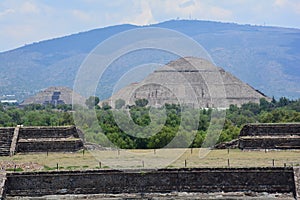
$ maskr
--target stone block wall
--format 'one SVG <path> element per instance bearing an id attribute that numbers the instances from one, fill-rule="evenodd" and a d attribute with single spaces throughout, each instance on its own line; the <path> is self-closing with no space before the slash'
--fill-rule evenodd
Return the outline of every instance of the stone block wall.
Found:
<path id="1" fill-rule="evenodd" d="M 271 137 L 242 137 L 240 138 L 239 139 L 239 148 L 242 149 L 300 149 L 300 137 L 275 137 L 277 138 Z"/>
<path id="2" fill-rule="evenodd" d="M 284 123 L 286 124 L 280 123 L 282 124 L 248 124 L 243 127 L 240 133 L 240 136 L 300 136 L 300 123 Z"/>
<path id="3" fill-rule="evenodd" d="M 65 127 L 24 127 L 20 128 L 19 135 L 19 139 L 31 139 L 38 138 L 36 139 L 45 138 L 63 138 L 74 137 L 78 138 L 79 137 L 75 126 L 69 126 Z"/>
<path id="4" fill-rule="evenodd" d="M 300 123 L 284 123 L 279 124 L 249 124 L 244 126 L 241 131 L 239 137 L 239 142 L 238 147 L 241 149 L 300 149 Z"/>
<path id="5" fill-rule="evenodd" d="M 79 150 L 83 148 L 83 144 L 81 140 L 79 139 L 71 139 L 69 140 L 36 140 L 22 141 L 18 142 L 16 149 L 16 152 L 22 153 L 29 152 L 48 152 L 46 151 L 53 152 L 74 152 Z"/>
<path id="6" fill-rule="evenodd" d="M 127 171 L 107 170 L 85 171 L 69 171 L 47 172 L 13 173 L 7 174 L 6 189 L 7 196 L 40 196 L 54 194 L 90 194 L 113 193 L 167 193 L 175 191 L 180 192 L 235 192 L 244 191 L 275 193 L 292 193 L 296 195 L 293 168 L 287 168 L 210 168 L 208 169 L 172 169 L 141 171 L 137 171 L 131 170 Z"/>

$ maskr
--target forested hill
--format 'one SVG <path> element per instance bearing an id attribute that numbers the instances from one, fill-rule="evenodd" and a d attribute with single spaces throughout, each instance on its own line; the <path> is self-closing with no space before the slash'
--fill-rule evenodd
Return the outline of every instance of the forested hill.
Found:
<path id="1" fill-rule="evenodd" d="M 273 96 L 277 97 L 286 96 L 292 98 L 299 98 L 300 90 L 300 30 L 287 28 L 260 26 L 241 25 L 230 23 L 226 23 L 192 20 L 173 20 L 157 24 L 150 25 L 150 27 L 158 27 L 172 29 L 183 33 L 191 37 L 202 45 L 211 55 L 216 64 L 245 82 L 269 96 Z M 101 28 L 64 37 L 35 43 L 6 52 L 0 53 L 0 94 L 16 94 L 18 99 L 21 100 L 31 94 L 50 86 L 66 86 L 72 88 L 78 68 L 88 53 L 102 41 L 118 33 L 139 27 L 131 25 L 119 25 L 103 28 Z M 124 73 L 120 71 L 112 71 L 108 75 L 109 79 L 104 81 L 108 85 L 104 88 L 98 89 L 97 95 L 102 99 L 108 98 L 111 95 L 110 90 L 118 78 Z"/>

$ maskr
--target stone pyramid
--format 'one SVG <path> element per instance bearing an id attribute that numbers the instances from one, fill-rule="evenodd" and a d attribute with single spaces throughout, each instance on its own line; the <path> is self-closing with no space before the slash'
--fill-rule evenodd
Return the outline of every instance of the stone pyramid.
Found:
<path id="1" fill-rule="evenodd" d="M 134 83 L 129 85 L 115 93 L 112 97 L 102 102 L 106 102 L 114 108 L 116 99 L 124 99 L 127 105 L 134 105 L 135 100 L 140 99 L 146 99 L 149 101 L 148 105 L 158 107 L 162 106 L 166 103 L 173 103 L 198 108 L 226 108 L 232 104 L 240 106 L 245 103 L 252 102 L 259 102 L 260 98 L 270 99 L 262 93 L 256 90 L 247 84 L 243 82 L 228 72 L 206 60 L 193 57 L 185 57 L 171 62 L 148 75 L 145 79 L 138 83 Z"/>
<path id="2" fill-rule="evenodd" d="M 21 103 L 21 105 L 36 104 L 44 104 L 47 102 L 51 102 L 52 99 L 56 92 L 58 95 L 58 100 L 62 102 L 64 104 L 72 104 L 72 102 L 76 104 L 85 105 L 85 98 L 82 96 L 76 93 L 71 89 L 67 87 L 57 86 L 52 86 L 54 87 L 50 87 L 44 90 L 39 92 L 33 96 L 28 98 Z"/>

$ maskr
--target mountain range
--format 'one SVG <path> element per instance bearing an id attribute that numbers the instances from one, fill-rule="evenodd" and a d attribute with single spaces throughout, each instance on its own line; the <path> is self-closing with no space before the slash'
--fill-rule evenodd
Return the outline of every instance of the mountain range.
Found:
<path id="1" fill-rule="evenodd" d="M 300 98 L 300 29 L 247 25 L 241 25 L 233 23 L 225 23 L 208 21 L 190 20 L 172 20 L 156 24 L 149 25 L 145 27 L 157 27 L 171 29 L 182 33 L 190 37 L 202 45 L 211 56 L 216 65 L 223 68 L 246 83 L 270 97 L 274 96 L 277 98 L 284 96 L 291 98 Z M 50 86 L 66 86 L 72 88 L 75 80 L 77 71 L 86 57 L 98 44 L 114 35 L 126 31 L 146 26 L 136 26 L 127 24 L 119 25 L 96 29 L 63 37 L 34 43 L 12 50 L 0 53 L 0 95 L 15 94 L 19 102 L 39 91 Z M 124 69 L 128 70 L 131 66 L 125 66 L 123 70 L 108 70 L 107 80 L 102 81 L 107 84 L 102 88 L 97 89 L 97 95 L 102 99 L 108 98 L 111 94 L 112 89 L 118 78 L 124 74 Z M 165 57 L 165 63 L 170 62 L 173 57 Z"/>

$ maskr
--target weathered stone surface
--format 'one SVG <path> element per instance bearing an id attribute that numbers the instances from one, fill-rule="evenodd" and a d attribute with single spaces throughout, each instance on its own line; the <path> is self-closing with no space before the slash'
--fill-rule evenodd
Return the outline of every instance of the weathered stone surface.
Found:
<path id="1" fill-rule="evenodd" d="M 107 102 L 114 108 L 116 99 L 121 99 L 125 100 L 127 105 L 133 105 L 135 100 L 140 99 L 148 99 L 149 105 L 156 106 L 161 106 L 167 103 L 171 103 L 204 108 L 208 107 L 223 108 L 227 107 L 231 104 L 235 104 L 239 106 L 244 103 L 253 102 L 259 102 L 259 98 L 269 98 L 257 91 L 250 86 L 244 83 L 229 73 L 207 61 L 202 59 L 191 57 L 185 57 L 172 62 L 156 70 L 139 83 L 132 84 L 122 89 L 116 93 L 109 99 L 100 103 Z"/>
<path id="2" fill-rule="evenodd" d="M 299 167 L 295 167 L 294 170 L 294 179 L 295 183 L 296 195 L 297 199 L 300 199 L 300 169 Z"/>
<path id="3" fill-rule="evenodd" d="M 215 147 L 213 148 L 220 149 L 233 149 L 238 148 L 238 146 L 239 140 L 237 139 L 227 142 L 225 142 L 215 145 Z"/>
<path id="4" fill-rule="evenodd" d="M 5 186 L 6 180 L 6 174 L 5 172 L 1 172 L 0 170 L 0 200 L 3 200 L 6 196 L 6 184 Z"/>
<path id="5" fill-rule="evenodd" d="M 238 192 L 279 193 L 291 193 L 295 194 L 294 175 L 292 168 L 233 168 L 229 169 L 219 168 L 211 168 L 207 169 L 172 169 L 141 171 L 128 170 L 128 171 L 105 170 L 89 171 L 79 171 L 41 172 L 19 173 L 13 173 L 7 174 L 7 195 L 12 196 L 34 196 L 72 194 L 98 194 L 105 193 L 109 194 L 132 193 L 159 193 L 182 192 L 198 192 L 202 193 L 213 192 Z"/>
<path id="6" fill-rule="evenodd" d="M 7 200 L 47 200 L 51 199 L 60 200 L 87 200 L 85 199 L 94 200 L 100 200 L 98 199 L 105 200 L 144 200 L 205 200 L 209 199 L 220 200 L 276 200 L 295 200 L 295 199 L 292 193 L 283 193 L 285 194 L 280 193 L 270 194 L 266 193 L 244 192 L 231 192 L 225 193 L 221 192 L 209 193 L 203 193 L 181 192 L 173 192 L 169 193 L 132 193 L 110 194 L 97 194 L 81 195 L 83 194 L 77 195 L 48 195 L 41 197 L 7 197 Z"/>
<path id="7" fill-rule="evenodd" d="M 300 149 L 300 123 L 283 123 L 281 124 L 249 124 L 244 126 L 241 131 L 239 137 L 239 148 L 242 149 Z"/>
<path id="8" fill-rule="evenodd" d="M 13 156 L 15 153 L 17 142 L 17 141 L 19 137 L 19 132 L 20 128 L 18 127 L 17 126 L 14 130 L 14 132 L 10 147 L 10 156 Z"/>

